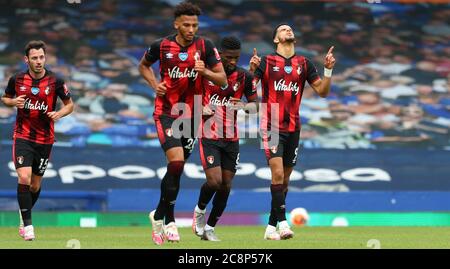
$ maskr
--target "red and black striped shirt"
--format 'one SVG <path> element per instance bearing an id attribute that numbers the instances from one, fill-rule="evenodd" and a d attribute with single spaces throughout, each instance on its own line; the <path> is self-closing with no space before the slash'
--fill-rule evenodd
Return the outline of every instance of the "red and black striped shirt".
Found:
<path id="1" fill-rule="evenodd" d="M 195 56 L 205 62 L 206 67 L 211 68 L 221 63 L 220 55 L 212 42 L 201 37 L 195 37 L 192 43 L 188 46 L 184 47 L 177 43 L 175 34 L 155 41 L 148 49 L 145 53 L 145 59 L 152 64 L 159 60 L 160 62 L 160 70 L 161 80 L 166 82 L 167 91 L 165 96 L 156 96 L 154 116 L 164 115 L 174 118 L 178 118 L 181 112 L 172 115 L 172 109 L 177 103 L 182 105 L 186 104 L 190 111 L 190 113 L 183 112 L 186 117 L 192 117 L 194 110 L 194 95 L 202 96 L 202 79 L 194 69 L 195 63 Z M 179 104 L 178 108 L 182 109 Z"/>
<path id="2" fill-rule="evenodd" d="M 202 137 L 215 140 L 222 139 L 229 141 L 235 141 L 239 140 L 236 119 L 237 121 L 237 111 L 229 108 L 231 106 L 230 99 L 232 97 L 241 99 L 244 94 L 248 102 L 256 101 L 257 97 L 256 87 L 254 87 L 253 80 L 253 76 L 247 71 L 241 68 L 237 67 L 235 71 L 230 74 L 227 74 L 227 87 L 222 88 L 207 80 L 204 81 L 205 85 L 203 99 L 203 106 L 209 106 L 214 112 L 213 116 L 203 118 L 202 125 Z"/>
<path id="3" fill-rule="evenodd" d="M 295 55 L 287 59 L 276 53 L 262 57 L 260 65 L 255 72 L 255 79 L 260 79 L 262 88 L 262 107 L 261 130 L 274 130 L 278 129 L 279 132 L 292 132 L 300 130 L 300 122 L 299 111 L 303 92 L 306 80 L 311 85 L 320 78 L 314 65 L 305 57 Z"/>
<path id="4" fill-rule="evenodd" d="M 46 70 L 44 77 L 37 79 L 32 78 L 28 71 L 18 73 L 10 78 L 4 95 L 11 98 L 18 96 L 25 95 L 25 105 L 23 109 L 18 109 L 16 119 L 16 123 L 14 131 L 14 139 L 19 138 L 42 144 L 54 144 L 54 121 L 46 115 L 49 112 L 55 111 L 57 101 L 57 97 L 66 100 L 71 98 L 70 93 L 64 81 L 56 76 L 53 72 Z"/>

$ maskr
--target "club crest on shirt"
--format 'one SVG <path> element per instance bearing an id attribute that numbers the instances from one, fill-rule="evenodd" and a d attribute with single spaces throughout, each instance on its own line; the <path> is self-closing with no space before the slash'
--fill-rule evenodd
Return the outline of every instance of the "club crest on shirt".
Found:
<path id="1" fill-rule="evenodd" d="M 287 74 L 290 74 L 292 71 L 292 66 L 286 66 L 285 65 L 284 70 Z"/>
<path id="2" fill-rule="evenodd" d="M 35 95 L 39 94 L 40 90 L 38 87 L 32 87 L 31 90 L 32 94 Z"/>
<path id="3" fill-rule="evenodd" d="M 212 49 L 214 50 L 215 56 L 217 61 L 220 61 L 221 59 L 220 55 L 217 49 L 216 48 Z"/>
<path id="4" fill-rule="evenodd" d="M 47 96 L 50 92 L 50 87 L 47 86 L 45 89 L 45 93 Z"/>
<path id="5" fill-rule="evenodd" d="M 184 61 L 188 59 L 188 53 L 186 52 L 182 52 L 178 54 L 178 56 L 180 60 Z"/>
<path id="6" fill-rule="evenodd" d="M 297 74 L 300 75 L 302 73 L 302 69 L 301 66 L 298 66 L 297 70 Z"/>
<path id="7" fill-rule="evenodd" d="M 167 128 L 165 131 L 165 132 L 168 137 L 172 137 L 173 133 L 173 132 L 172 128 Z"/>
<path id="8" fill-rule="evenodd" d="M 207 159 L 207 160 L 209 164 L 213 164 L 214 162 L 214 156 L 210 155 L 212 156 L 208 156 Z"/>
<path id="9" fill-rule="evenodd" d="M 24 157 L 23 156 L 19 156 L 17 157 L 17 161 L 19 164 L 23 164 L 24 160 Z"/>

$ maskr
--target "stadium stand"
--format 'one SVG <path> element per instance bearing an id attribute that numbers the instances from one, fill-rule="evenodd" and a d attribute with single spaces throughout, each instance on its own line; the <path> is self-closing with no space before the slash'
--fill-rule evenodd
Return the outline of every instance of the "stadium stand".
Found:
<path id="1" fill-rule="evenodd" d="M 334 45 L 337 62 L 331 96 L 322 100 L 307 89 L 304 95 L 301 113 L 303 147 L 308 148 L 366 148 L 370 149 L 415 147 L 434 149 L 449 149 L 450 134 L 450 25 L 446 22 L 450 15 L 448 4 L 416 4 L 384 3 L 376 5 L 365 3 L 349 3 L 343 4 L 312 2 L 299 4 L 289 1 L 273 3 L 269 1 L 204 1 L 198 1 L 206 14 L 201 16 L 201 34 L 217 42 L 222 35 L 235 34 L 243 40 L 243 53 L 239 64 L 247 66 L 254 46 L 260 54 L 272 53 L 273 47 L 270 39 L 273 26 L 287 18 L 296 30 L 298 53 L 306 55 L 319 67 L 328 47 Z M 59 144 L 75 147 L 102 145 L 118 147 L 157 147 L 156 132 L 152 116 L 154 93 L 139 76 L 137 63 L 147 46 L 158 37 L 172 33 L 171 1 L 114 1 L 94 0 L 78 5 L 56 0 L 36 1 L 27 0 L 13 1 L 0 0 L 2 7 L 0 25 L 0 88 L 4 88 L 11 73 L 25 68 L 21 58 L 23 44 L 32 39 L 44 39 L 50 45 L 48 63 L 51 69 L 61 74 L 68 81 L 76 102 L 76 112 L 55 125 Z M 3 142 L 11 140 L 15 111 L 0 105 L 0 137 Z M 250 132 L 258 131 L 256 123 L 246 123 L 244 114 L 239 116 L 240 128 L 246 126 Z M 249 139 L 242 143 L 252 143 Z"/>

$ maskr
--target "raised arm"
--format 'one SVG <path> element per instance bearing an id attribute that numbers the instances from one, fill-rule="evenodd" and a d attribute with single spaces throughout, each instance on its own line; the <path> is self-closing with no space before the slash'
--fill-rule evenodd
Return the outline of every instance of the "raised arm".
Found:
<path id="1" fill-rule="evenodd" d="M 327 97 L 330 91 L 332 70 L 334 66 L 336 61 L 333 55 L 333 52 L 334 46 L 332 46 L 325 57 L 324 66 L 324 78 L 322 79 L 318 79 L 310 85 L 318 95 L 323 98 Z"/>

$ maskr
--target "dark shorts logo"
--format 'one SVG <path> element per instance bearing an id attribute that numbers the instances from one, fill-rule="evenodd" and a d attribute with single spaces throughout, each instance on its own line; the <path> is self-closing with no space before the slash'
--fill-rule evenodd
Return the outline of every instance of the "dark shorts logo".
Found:
<path id="1" fill-rule="evenodd" d="M 238 81 L 234 86 L 233 84 L 233 90 L 236 92 L 239 88 L 240 85 Z"/>
<path id="2" fill-rule="evenodd" d="M 178 54 L 180 60 L 185 61 L 188 57 L 188 53 L 187 52 L 183 52 Z"/>
<path id="3" fill-rule="evenodd" d="M 213 164 L 214 162 L 214 156 L 209 156 L 208 155 L 207 160 L 209 164 Z"/>
<path id="4" fill-rule="evenodd" d="M 17 159 L 17 161 L 21 166 L 24 162 L 24 157 L 23 156 L 19 156 L 15 159 Z"/>
<path id="5" fill-rule="evenodd" d="M 273 154 L 275 154 L 277 151 L 277 146 L 272 146 L 271 149 L 270 149 Z"/>
<path id="6" fill-rule="evenodd" d="M 35 95 L 39 94 L 40 90 L 38 87 L 32 87 L 31 90 L 32 94 Z"/>
<path id="7" fill-rule="evenodd" d="M 170 128 L 169 128 L 165 130 L 165 132 L 168 137 L 172 137 L 173 133 L 173 130 Z"/>

